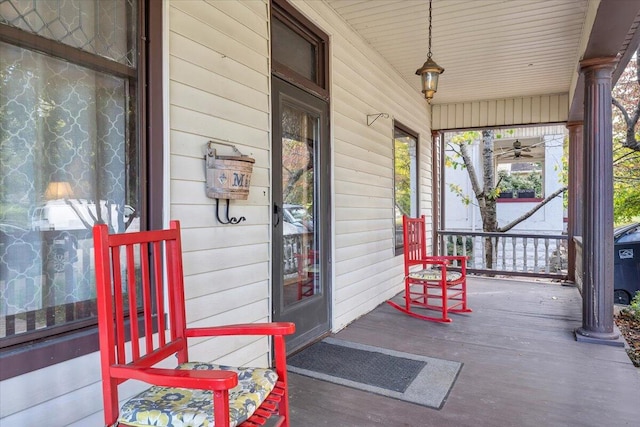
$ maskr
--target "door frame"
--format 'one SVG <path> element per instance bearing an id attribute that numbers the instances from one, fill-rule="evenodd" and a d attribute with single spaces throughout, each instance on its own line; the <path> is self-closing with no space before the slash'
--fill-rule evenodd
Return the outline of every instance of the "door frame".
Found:
<path id="1" fill-rule="evenodd" d="M 331 182 L 330 111 L 328 101 L 318 97 L 285 80 L 272 76 L 272 212 L 272 244 L 271 248 L 272 266 L 272 313 L 274 321 L 295 321 L 297 332 L 287 338 L 287 347 L 288 353 L 294 352 L 330 332 L 332 316 L 332 279 Z M 282 213 L 276 211 L 275 206 L 282 210 L 282 160 L 281 121 L 280 112 L 283 99 L 290 103 L 315 112 L 321 117 L 319 130 L 320 134 L 317 148 L 314 153 L 317 158 L 314 168 L 319 168 L 315 174 L 314 193 L 314 210 L 319 217 L 313 220 L 318 229 L 315 233 L 316 245 L 319 252 L 321 294 L 315 295 L 299 302 L 285 307 L 282 289 L 283 285 L 283 271 L 282 256 L 283 240 Z M 316 321 L 322 315 L 324 319 Z"/>

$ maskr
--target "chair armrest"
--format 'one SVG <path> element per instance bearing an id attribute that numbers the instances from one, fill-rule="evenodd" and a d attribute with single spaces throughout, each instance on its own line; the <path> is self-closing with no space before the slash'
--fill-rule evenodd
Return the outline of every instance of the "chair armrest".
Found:
<path id="1" fill-rule="evenodd" d="M 447 260 L 441 260 L 437 259 L 434 257 L 428 257 L 430 258 L 418 259 L 411 261 L 411 265 L 426 264 L 430 264 L 446 266 L 448 264 Z"/>
<path id="2" fill-rule="evenodd" d="M 221 336 L 238 335 L 289 335 L 295 332 L 295 324 L 291 322 L 273 322 L 271 323 L 260 323 L 238 324 L 213 327 L 191 328 L 186 328 L 186 336 L 191 338 L 196 337 Z"/>
<path id="3" fill-rule="evenodd" d="M 428 259 L 431 259 L 443 261 L 450 261 L 454 260 L 464 262 L 465 262 L 465 264 L 469 257 L 467 256 L 430 256 L 432 257 L 428 257 Z"/>
<path id="4" fill-rule="evenodd" d="M 237 374 L 231 371 L 213 370 L 186 370 L 154 368 L 139 368 L 124 366 L 113 366 L 110 368 L 112 376 L 125 379 L 134 379 L 158 386 L 189 388 L 208 390 L 228 390 L 234 387 L 238 384 Z"/>

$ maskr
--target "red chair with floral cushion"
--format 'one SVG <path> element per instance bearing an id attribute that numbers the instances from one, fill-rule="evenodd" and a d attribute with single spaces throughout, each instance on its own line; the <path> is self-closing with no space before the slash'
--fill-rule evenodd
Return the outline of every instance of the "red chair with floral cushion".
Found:
<path id="1" fill-rule="evenodd" d="M 428 256 L 426 249 L 426 236 L 425 215 L 418 218 L 403 217 L 404 257 L 404 272 L 405 282 L 404 305 L 400 305 L 392 301 L 386 301 L 393 307 L 411 316 L 425 320 L 440 322 L 452 322 L 449 313 L 467 313 L 473 311 L 467 307 L 466 264 L 467 258 L 462 256 Z M 416 308 L 438 311 L 440 315 L 434 316 L 429 316 L 415 310 Z M 447 268 L 453 262 L 458 262 L 461 271 L 454 271 Z"/>
<path id="2" fill-rule="evenodd" d="M 94 239 L 100 349 L 105 425 L 136 426 L 237 426 L 248 427 L 263 426 L 289 426 L 288 394 L 285 343 L 284 336 L 293 333 L 296 327 L 291 323 L 242 324 L 193 328 L 186 325 L 180 224 L 172 220 L 170 229 L 109 235 L 107 225 L 96 225 L 93 230 Z M 233 367 L 189 360 L 187 339 L 232 335 L 263 335 L 273 337 L 275 364 L 268 368 Z M 119 386 L 130 379 L 149 383 L 151 387 L 134 396 L 120 407 Z M 156 366 L 167 358 L 174 367 L 173 356 L 178 364 L 174 369 Z"/>

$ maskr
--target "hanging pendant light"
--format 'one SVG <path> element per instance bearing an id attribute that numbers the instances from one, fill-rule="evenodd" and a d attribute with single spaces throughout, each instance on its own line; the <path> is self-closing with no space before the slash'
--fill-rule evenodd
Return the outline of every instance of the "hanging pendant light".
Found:
<path id="1" fill-rule="evenodd" d="M 439 75 L 444 72 L 444 68 L 440 67 L 432 58 L 431 46 L 432 42 L 432 0 L 429 0 L 429 17 L 428 40 L 428 53 L 427 60 L 423 65 L 423 66 L 416 71 L 416 75 L 420 75 L 422 83 L 422 92 L 429 103 L 437 90 L 438 80 Z"/>

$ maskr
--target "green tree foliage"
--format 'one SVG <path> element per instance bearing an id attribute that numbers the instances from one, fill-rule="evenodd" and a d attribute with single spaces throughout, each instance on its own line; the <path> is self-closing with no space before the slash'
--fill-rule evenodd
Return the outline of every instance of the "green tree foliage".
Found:
<path id="1" fill-rule="evenodd" d="M 635 56 L 629 63 L 612 91 L 613 103 L 613 137 L 614 207 L 614 223 L 622 224 L 640 216 L 640 130 L 637 122 L 640 117 L 640 59 L 637 51 Z"/>
<path id="2" fill-rule="evenodd" d="M 640 216 L 640 136 L 638 122 L 640 115 L 640 93 L 638 52 L 635 57 L 631 60 L 612 91 L 613 112 L 612 123 L 614 190 L 613 198 L 614 210 L 614 224 L 619 225 L 627 223 Z M 562 163 L 562 170 L 560 174 L 562 181 L 566 186 L 568 180 L 568 141 L 565 141 Z M 566 196 L 564 206 L 567 206 Z"/>
<path id="3" fill-rule="evenodd" d="M 409 145 L 401 139 L 395 139 L 395 148 L 394 152 L 395 158 L 395 174 L 394 178 L 395 182 L 395 189 L 396 205 L 402 215 L 411 215 L 411 185 Z"/>
<path id="4" fill-rule="evenodd" d="M 614 190 L 613 198 L 614 210 L 614 224 L 619 225 L 627 223 L 640 216 L 640 137 L 638 125 L 638 119 L 640 115 L 640 85 L 638 81 L 638 53 L 635 57 L 631 60 L 612 91 L 613 112 L 612 123 Z M 565 141 L 562 162 L 562 170 L 560 174 L 563 184 L 568 185 L 568 141 Z M 563 205 L 568 206 L 566 197 Z"/>
<path id="5" fill-rule="evenodd" d="M 542 174 L 539 169 L 540 164 L 538 163 L 538 168 L 535 170 L 525 174 L 508 174 L 503 171 L 499 172 L 499 182 L 498 187 L 500 191 L 523 190 L 534 189 L 536 197 L 541 197 L 542 193 Z"/>
<path id="6" fill-rule="evenodd" d="M 480 132 L 460 132 L 452 136 L 448 142 L 448 149 L 453 153 L 445 158 L 445 166 L 455 169 L 461 168 L 467 170 L 473 193 L 472 195 L 464 194 L 461 188 L 455 185 L 449 185 L 451 191 L 458 195 L 465 204 L 474 203 L 479 207 L 484 232 L 506 232 L 527 219 L 553 199 L 565 191 L 567 187 L 563 187 L 548 196 L 531 209 L 509 223 L 502 226 L 498 225 L 496 200 L 500 193 L 500 178 L 496 179 L 494 155 L 494 139 L 498 137 L 493 130 L 489 129 Z M 478 175 L 468 147 L 481 138 L 481 159 L 479 163 L 482 172 Z M 489 269 L 493 265 L 493 241 L 487 237 L 484 242 L 485 248 L 485 261 Z"/>
<path id="7" fill-rule="evenodd" d="M 299 204 L 309 208 L 313 199 L 314 181 L 314 148 L 313 129 L 314 123 L 307 117 L 306 113 L 298 111 L 290 107 L 285 107 L 283 111 L 283 120 L 282 165 L 283 170 L 282 183 L 283 199 L 284 203 Z"/>
<path id="8" fill-rule="evenodd" d="M 495 176 L 494 159 L 493 153 L 494 149 L 493 140 L 503 135 L 496 134 L 494 130 L 486 130 L 481 133 L 474 131 L 460 132 L 453 135 L 448 142 L 448 148 L 452 154 L 448 155 L 445 159 L 445 166 L 454 169 L 465 169 L 468 174 L 472 188 L 473 194 L 465 194 L 460 186 L 455 184 L 449 184 L 450 190 L 460 198 L 465 205 L 473 204 L 479 207 L 483 223 L 483 232 L 506 232 L 531 216 L 551 200 L 566 190 L 566 186 L 561 188 L 547 197 L 531 209 L 508 224 L 501 226 L 497 223 L 496 200 L 499 196 L 500 192 L 509 189 L 534 189 L 537 195 L 542 193 L 542 173 L 538 172 L 520 176 L 516 174 Z M 481 172 L 479 177 L 472 161 L 469 146 L 481 139 L 482 147 Z M 512 134 L 513 130 L 505 130 L 507 134 Z"/>

